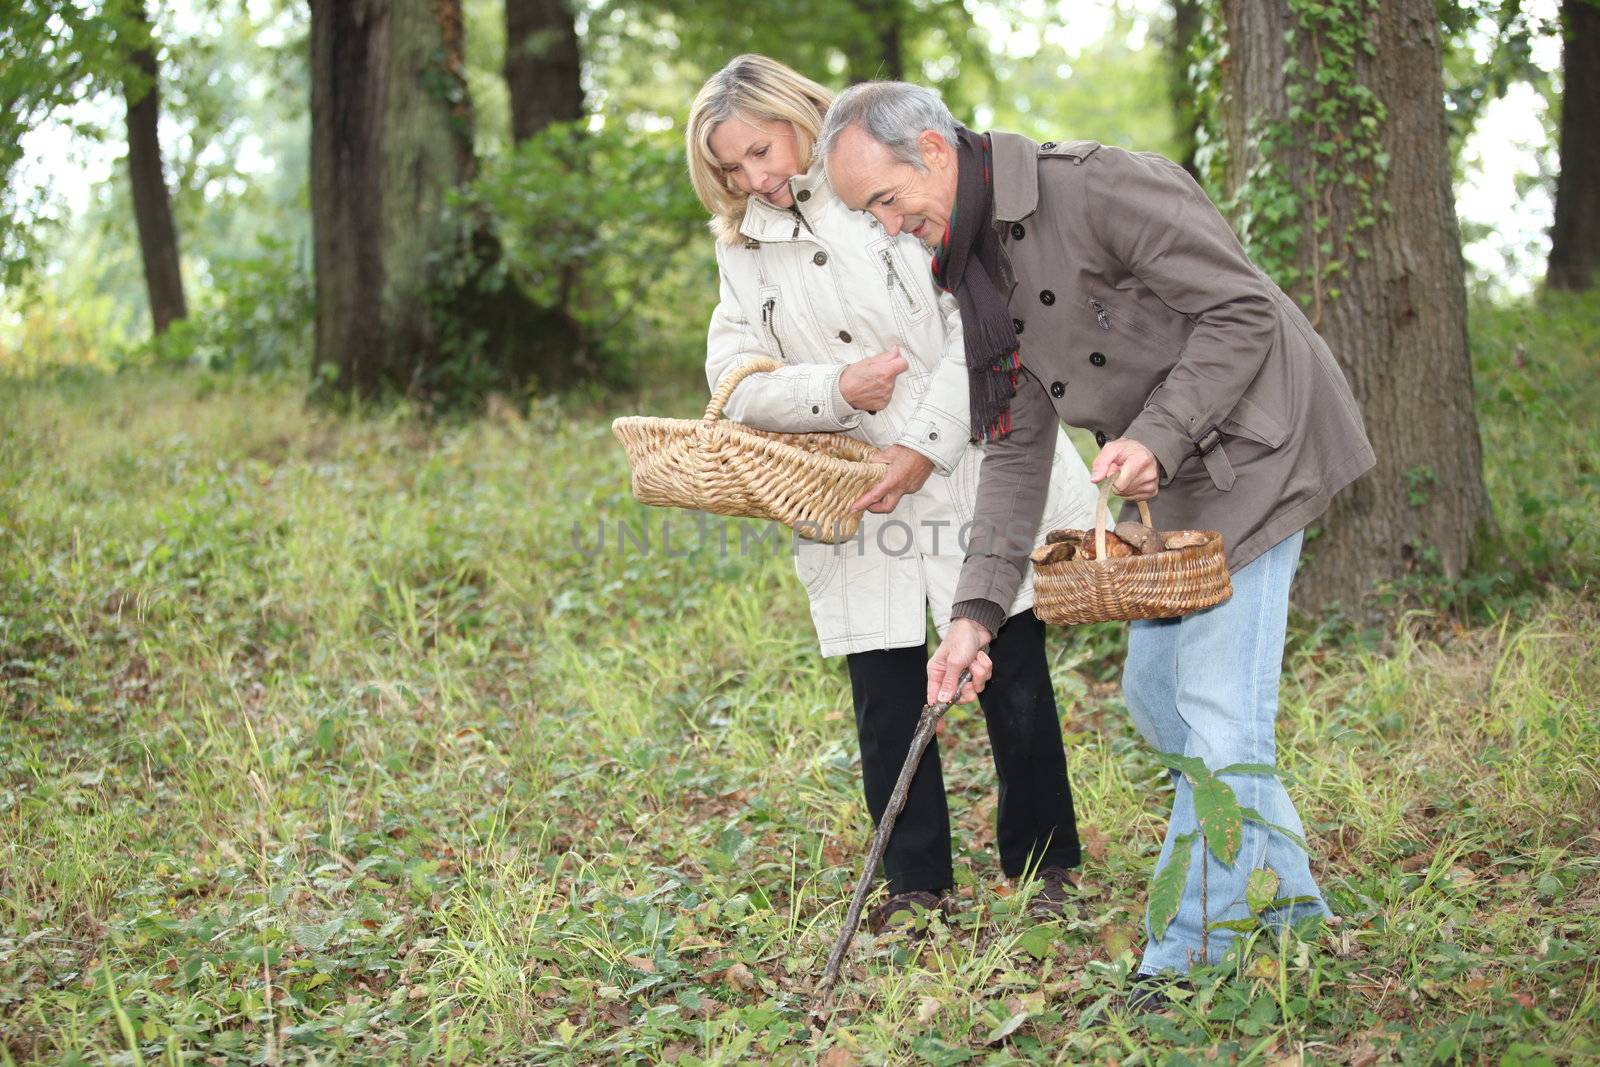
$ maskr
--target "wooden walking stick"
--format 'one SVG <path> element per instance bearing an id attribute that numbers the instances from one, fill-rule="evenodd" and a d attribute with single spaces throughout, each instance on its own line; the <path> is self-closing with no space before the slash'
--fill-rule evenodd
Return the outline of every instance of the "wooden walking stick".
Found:
<path id="1" fill-rule="evenodd" d="M 869 893 L 876 868 L 882 857 L 896 821 L 906 802 L 909 790 L 922 756 L 935 733 L 938 724 L 955 700 L 924 705 L 906 758 L 871 843 L 842 927 L 833 946 L 809 1019 L 814 1029 L 820 1031 L 826 1027 L 832 993 L 838 978 L 844 957 L 858 928 L 864 903 Z M 970 671 L 963 670 L 955 691 L 957 697 L 971 680 Z"/>

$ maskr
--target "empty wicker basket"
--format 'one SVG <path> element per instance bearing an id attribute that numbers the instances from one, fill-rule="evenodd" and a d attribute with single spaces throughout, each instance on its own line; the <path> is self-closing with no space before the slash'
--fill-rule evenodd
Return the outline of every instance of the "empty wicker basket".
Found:
<path id="1" fill-rule="evenodd" d="M 761 431 L 720 417 L 735 387 L 750 374 L 775 370 L 780 365 L 769 359 L 756 359 L 737 368 L 721 379 L 700 420 L 633 416 L 615 419 L 611 430 L 626 449 L 632 471 L 632 495 L 642 503 L 701 510 L 716 514 L 769 519 L 784 523 L 806 539 L 834 543 L 850 539 L 858 528 L 862 515 L 849 511 L 849 504 L 884 476 L 888 466 L 866 461 L 878 450 L 843 434 L 823 433 L 796 434 Z"/>
<path id="2" fill-rule="evenodd" d="M 1068 560 L 1034 566 L 1034 612 L 1046 623 L 1066 624 L 1179 617 L 1216 605 L 1231 596 L 1231 585 L 1220 533 L 1203 530 L 1204 544 L 1141 555 L 1106 559 L 1106 535 L 1112 477 L 1102 480 L 1095 516 L 1096 560 Z M 1141 501 L 1138 506 L 1142 522 L 1154 529 L 1147 506 Z"/>

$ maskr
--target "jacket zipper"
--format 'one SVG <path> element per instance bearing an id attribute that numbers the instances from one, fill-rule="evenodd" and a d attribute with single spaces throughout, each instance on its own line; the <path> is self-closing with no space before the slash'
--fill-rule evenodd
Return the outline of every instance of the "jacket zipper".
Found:
<path id="1" fill-rule="evenodd" d="M 879 252 L 887 271 L 887 283 L 890 289 L 899 288 L 908 309 L 914 309 L 915 302 L 910 292 L 899 275 L 890 252 L 886 249 Z"/>
<path id="2" fill-rule="evenodd" d="M 762 306 L 762 313 L 763 323 L 778 349 L 780 357 L 786 363 L 787 358 L 780 338 L 776 330 L 775 319 L 775 307 L 776 301 L 775 297 L 769 297 Z"/>
<path id="3" fill-rule="evenodd" d="M 1096 314 L 1099 326 L 1104 330 L 1110 330 L 1111 328 L 1109 317 L 1106 307 L 1102 302 L 1096 299 L 1091 299 L 1090 303 Z"/>

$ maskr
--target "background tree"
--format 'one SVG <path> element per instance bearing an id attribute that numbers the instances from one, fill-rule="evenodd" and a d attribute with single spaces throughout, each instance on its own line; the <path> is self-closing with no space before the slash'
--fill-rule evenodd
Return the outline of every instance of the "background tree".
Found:
<path id="1" fill-rule="evenodd" d="M 565 0 L 505 0 L 506 47 L 503 73 L 509 91 L 513 140 L 519 144 L 556 122 L 575 122 L 584 116 L 584 94 L 581 79 L 581 57 L 575 19 Z"/>
<path id="2" fill-rule="evenodd" d="M 1564 0 L 1562 7 L 1563 48 L 1559 178 L 1557 182 L 1552 240 L 1546 284 L 1553 289 L 1583 290 L 1591 287 L 1600 264 L 1600 135 L 1600 5 L 1594 0 Z"/>
<path id="3" fill-rule="evenodd" d="M 472 398 L 491 388 L 516 387 L 533 378 L 556 387 L 566 384 L 564 355 L 577 345 L 576 331 L 564 314 L 534 305 L 499 269 L 500 247 L 492 228 L 469 203 L 451 198 L 475 175 L 472 108 L 462 73 L 463 30 L 459 0 L 422 5 L 381 0 L 311 0 L 311 192 L 317 304 L 314 366 L 339 394 L 373 395 L 393 389 L 441 402 Z"/>
<path id="4" fill-rule="evenodd" d="M 1483 482 L 1467 345 L 1465 290 L 1444 111 L 1438 15 L 1433 0 L 1222 0 L 1220 14 L 1227 55 L 1207 96 L 1226 146 L 1214 169 L 1256 259 L 1299 299 L 1346 369 L 1379 460 L 1375 471 L 1338 496 L 1308 551 L 1295 596 L 1304 605 L 1357 604 L 1375 581 L 1419 570 L 1460 575 L 1492 520 Z"/>
<path id="5" fill-rule="evenodd" d="M 128 70 L 124 80 L 130 188 L 154 331 L 163 334 L 172 322 L 187 315 L 176 230 L 163 166 L 159 134 L 160 110 L 160 74 L 152 28 L 143 1 L 135 0 L 129 4 L 125 46 L 128 57 Z"/>
<path id="6" fill-rule="evenodd" d="M 1201 0 L 1171 0 L 1172 14 L 1162 37 L 1168 65 L 1168 83 L 1172 104 L 1177 151 L 1171 157 L 1194 176 L 1201 177 L 1196 162 L 1197 136 L 1199 122 L 1193 78 L 1190 74 L 1191 62 L 1205 57 L 1191 56 L 1201 32 L 1204 14 Z"/>

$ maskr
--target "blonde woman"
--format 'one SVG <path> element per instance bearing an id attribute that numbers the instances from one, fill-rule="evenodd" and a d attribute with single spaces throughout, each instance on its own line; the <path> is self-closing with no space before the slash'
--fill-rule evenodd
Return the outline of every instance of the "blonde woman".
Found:
<path id="1" fill-rule="evenodd" d="M 694 100 L 687 127 L 688 170 L 715 237 L 721 296 L 709 326 L 706 372 L 710 385 L 753 357 L 771 357 L 783 366 L 741 382 L 726 407 L 728 417 L 766 430 L 843 432 L 877 447 L 889 474 L 854 503 L 865 515 L 857 538 L 838 546 L 802 542 L 795 558 L 823 655 L 847 657 L 867 801 L 874 821 L 880 818 L 909 746 L 926 690 L 927 612 L 942 637 L 949 625 L 983 452 L 972 440 L 962 326 L 954 297 L 935 289 L 916 238 L 889 235 L 867 214 L 849 210 L 835 197 L 811 149 L 832 96 L 827 89 L 769 58 L 745 54 L 710 78 Z M 999 783 L 997 848 L 1008 878 L 1038 872 L 1037 915 L 1060 914 L 1079 849 L 1062 740 L 1046 662 L 1042 625 L 1032 613 L 1031 583 L 1025 580 L 985 660 L 975 665 Z M 877 929 L 897 913 L 936 908 L 953 884 L 948 813 L 936 743 L 924 757 L 884 858 L 890 896 L 868 919 Z M 1044 529 L 1089 524 L 1095 495 L 1083 462 L 1058 430 Z"/>

